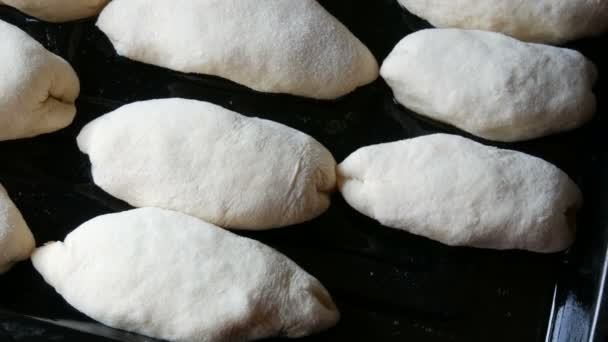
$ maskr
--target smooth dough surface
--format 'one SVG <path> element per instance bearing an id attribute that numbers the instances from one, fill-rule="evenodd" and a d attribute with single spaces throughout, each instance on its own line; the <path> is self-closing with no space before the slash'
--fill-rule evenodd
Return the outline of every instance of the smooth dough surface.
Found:
<path id="1" fill-rule="evenodd" d="M 27 259 L 35 247 L 35 243 L 34 238 L 30 230 L 20 212 L 11 200 L 3 186 L 0 183 L 0 274 L 9 270 L 14 263 Z"/>
<path id="2" fill-rule="evenodd" d="M 400 4 L 414 14 L 428 21 L 434 26 L 444 28 L 449 27 L 501 32 L 526 41 L 556 44 L 588 36 L 597 35 L 608 30 L 608 1 L 604 0 L 460 0 L 398 0 Z"/>
<path id="3" fill-rule="evenodd" d="M 400 229 L 450 245 L 498 249 L 518 249 L 549 253 L 564 250 L 573 242 L 575 235 L 575 213 L 582 203 L 582 196 L 576 184 L 563 172 L 556 167 L 540 159 L 519 152 L 489 147 L 459 136 L 443 134 L 436 134 L 390 143 L 364 147 L 355 152 L 338 166 L 338 179 L 340 190 L 348 203 L 355 209 L 389 227 Z"/>
<path id="4" fill-rule="evenodd" d="M 254 230 L 275 228 L 300 223 L 314 218 L 324 212 L 330 205 L 330 193 L 336 189 L 335 160 L 329 151 L 313 138 L 303 133 L 278 123 L 257 118 L 250 118 L 206 102 L 175 98 L 131 103 L 93 121 L 83 128 L 77 139 L 79 148 L 91 158 L 93 181 L 109 193 L 137 207 L 152 206 L 184 212 L 225 228 Z"/>
<path id="5" fill-rule="evenodd" d="M 356 88 L 374 81 L 378 76 L 378 65 L 373 55 L 349 30 L 314 0 L 114 0 L 104 9 L 96 24 L 109 38 L 120 55 L 139 61 L 164 67 L 183 72 L 213 75 L 225 78 L 261 92 L 284 93 L 320 99 L 334 99 L 350 93 Z"/>
<path id="6" fill-rule="evenodd" d="M 37 249 L 32 256 L 34 266 L 47 282 L 75 308 L 94 319 L 109 326 L 171 341 L 207 342 L 234 341 L 247 341 L 279 335 L 290 337 L 299 337 L 318 332 L 335 325 L 339 318 L 339 313 L 330 296 L 321 283 L 282 254 L 256 241 L 241 237 L 190 216 L 175 212 L 153 208 L 143 208 L 119 213 L 100 216 L 85 223 L 69 234 L 63 242 L 54 242 Z"/>
<path id="7" fill-rule="evenodd" d="M 0 91 L 0 141 L 30 137 L 55 131 L 68 126 L 74 118 L 76 111 L 74 102 L 78 95 L 80 87 L 78 78 L 74 70 L 65 60 L 49 51 L 19 28 L 0 20 Z"/>
<path id="8" fill-rule="evenodd" d="M 0 5 L 4 4 L 14 7 L 30 16 L 46 21 L 55 23 L 71 21 L 85 18 L 97 15 L 110 0 L 0 0 Z"/>
<path id="9" fill-rule="evenodd" d="M 409 35 L 400 41 L 382 65 L 381 74 L 393 90 L 395 98 L 406 107 L 422 115 L 450 124 L 470 133 L 490 140 L 510 142 L 531 139 L 576 128 L 589 120 L 595 112 L 596 100 L 592 89 L 597 77 L 597 70 L 594 64 L 575 50 L 522 42 L 499 33 L 456 29 L 428 29 Z"/>

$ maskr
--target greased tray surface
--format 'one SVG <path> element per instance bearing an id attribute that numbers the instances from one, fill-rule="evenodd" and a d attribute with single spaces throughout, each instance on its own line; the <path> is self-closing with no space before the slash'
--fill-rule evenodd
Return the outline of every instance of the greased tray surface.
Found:
<path id="1" fill-rule="evenodd" d="M 570 44 L 598 64 L 601 78 L 596 88 L 599 105 L 596 120 L 576 131 L 518 144 L 489 144 L 524 151 L 554 163 L 570 175 L 583 189 L 586 203 L 579 220 L 580 229 L 577 242 L 566 254 L 544 255 L 515 251 L 504 252 L 444 246 L 426 239 L 384 227 L 351 209 L 337 193 L 329 210 L 319 218 L 303 225 L 265 232 L 243 233 L 283 252 L 316 277 L 329 289 L 343 316 L 337 327 L 302 341 L 556 341 L 604 341 L 607 321 L 603 292 L 608 234 L 608 138 L 606 84 L 608 61 L 602 47 L 608 46 L 606 36 Z M 248 115 L 274 120 L 308 133 L 324 144 L 339 162 L 359 147 L 438 132 L 466 135 L 457 130 L 420 117 L 395 103 L 390 90 L 381 79 L 337 101 L 318 101 L 283 95 L 260 94 L 216 77 L 183 74 L 118 57 L 106 37 L 94 26 L 94 19 L 59 25 L 39 22 L 0 5 L 0 18 L 18 25 L 51 50 L 69 60 L 81 78 L 82 88 L 76 121 L 66 130 L 40 137 L 0 143 L 0 182 L 4 184 L 29 224 L 39 245 L 50 240 L 63 240 L 66 234 L 93 216 L 128 209 L 128 205 L 109 196 L 91 182 L 89 158 L 77 150 L 75 138 L 82 126 L 96 117 L 132 101 L 169 97 L 182 97 L 209 101 Z M 0 341 L 154 341 L 151 339 L 103 327 L 72 308 L 41 279 L 28 260 L 0 277 Z M 394 0 L 372 0 L 362 1 L 330 0 L 320 2 L 369 47 L 380 63 L 404 35 L 429 25 L 402 10 Z"/>

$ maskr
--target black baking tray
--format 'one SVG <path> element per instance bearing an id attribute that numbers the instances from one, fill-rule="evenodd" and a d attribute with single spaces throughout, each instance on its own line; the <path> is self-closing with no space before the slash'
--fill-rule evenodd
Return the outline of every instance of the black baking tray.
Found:
<path id="1" fill-rule="evenodd" d="M 552 162 L 569 174 L 582 187 L 586 203 L 579 217 L 579 233 L 575 245 L 565 253 L 546 255 L 517 251 L 497 251 L 451 247 L 382 226 L 351 209 L 337 193 L 328 212 L 309 223 L 273 231 L 244 233 L 281 251 L 319 279 L 329 289 L 343 315 L 335 329 L 302 340 L 308 341 L 605 341 L 608 333 L 608 304 L 604 294 L 608 244 L 608 154 L 607 93 L 608 63 L 605 50 L 608 40 L 606 36 L 570 43 L 598 65 L 601 77 L 595 89 L 599 103 L 597 116 L 591 123 L 575 131 L 517 144 L 484 143 L 523 151 Z M 337 101 L 317 101 L 290 96 L 258 93 L 216 77 L 183 74 L 118 57 L 107 38 L 94 26 L 94 19 L 59 25 L 40 22 L 0 5 L 0 18 L 21 27 L 51 50 L 69 60 L 80 76 L 82 88 L 76 121 L 65 130 L 35 138 L 0 143 L 0 180 L 21 210 L 39 245 L 51 240 L 59 240 L 83 222 L 98 215 L 128 209 L 128 205 L 109 196 L 92 183 L 88 158 L 78 151 L 74 138 L 86 122 L 131 101 L 169 97 L 182 97 L 209 101 L 245 114 L 275 120 L 308 133 L 328 147 L 339 162 L 359 147 L 438 132 L 467 135 L 453 128 L 420 117 L 397 104 L 387 86 L 381 79 Z M 148 338 L 104 327 L 70 307 L 35 271 L 29 261 L 22 262 L 0 278 L 0 341 L 154 341 Z M 381 62 L 403 36 L 430 25 L 401 9 L 394 0 L 371 0 L 365 1 L 327 0 L 320 3 L 361 39 Z"/>

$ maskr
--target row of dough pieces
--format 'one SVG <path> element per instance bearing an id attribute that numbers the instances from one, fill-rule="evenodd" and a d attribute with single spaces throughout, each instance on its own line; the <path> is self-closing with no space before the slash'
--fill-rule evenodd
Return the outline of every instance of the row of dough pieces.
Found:
<path id="1" fill-rule="evenodd" d="M 589 36 L 601 34 L 608 29 L 608 23 L 604 20 L 608 10 L 608 3 L 604 0 L 573 0 L 567 1 L 541 0 L 530 2 L 518 0 L 513 1 L 489 0 L 482 3 L 476 0 L 396 0 L 411 12 L 428 21 L 436 27 L 450 27 L 498 32 L 504 33 L 524 41 L 557 44 Z M 51 22 L 67 22 L 97 15 L 111 0 L 82 0 L 77 2 L 70 0 L 47 0 L 43 2 L 36 0 L 0 0 L 0 4 L 12 6 L 36 18 Z M 233 9 L 237 12 L 217 16 L 218 12 L 213 12 L 209 17 L 213 16 L 221 18 L 220 22 L 227 24 L 236 18 L 232 17 L 254 2 L 250 1 L 228 0 L 218 6 Z M 271 7 L 275 11 L 280 12 L 297 1 L 280 0 L 267 3 L 256 3 L 256 10 L 266 11 L 266 7 Z M 140 0 L 132 7 L 140 7 L 144 4 L 149 4 L 150 13 L 160 12 L 159 5 L 162 0 Z M 203 1 L 181 0 L 180 5 L 190 3 L 197 10 L 193 14 L 200 14 L 209 1 Z M 169 13 L 164 12 L 159 18 L 168 17 Z M 312 2 L 315 0 L 306 0 L 301 2 Z"/>
<path id="2" fill-rule="evenodd" d="M 226 341 L 255 339 L 279 334 L 294 337 L 316 332 L 337 323 L 338 311 L 321 284 L 283 256 L 261 244 L 226 232 L 193 216 L 227 228 L 260 229 L 280 227 L 313 219 L 328 208 L 332 190 L 338 185 L 345 199 L 355 208 L 385 224 L 449 244 L 496 248 L 518 248 L 550 253 L 564 249 L 573 241 L 575 213 L 582 200 L 577 186 L 558 168 L 540 159 L 517 152 L 489 147 L 458 136 L 438 134 L 359 149 L 338 166 L 329 152 L 312 137 L 272 121 L 246 117 L 209 103 L 182 99 L 166 99 L 131 103 L 85 125 L 77 140 L 80 149 L 91 157 L 94 182 L 105 190 L 135 206 L 173 209 L 146 208 L 98 217 L 82 225 L 67 236 L 64 243 L 52 242 L 36 250 L 31 257 L 36 270 L 73 306 L 103 324 L 173 341 Z M 0 201 L 0 230 L 3 264 L 27 257 L 35 242 L 19 213 L 4 193 Z M 120 305 L 112 298 L 121 298 Z"/>
<path id="3" fill-rule="evenodd" d="M 101 13 L 97 25 L 111 40 L 119 54 L 140 61 L 180 71 L 220 76 L 261 92 L 284 93 L 320 99 L 335 99 L 375 80 L 380 73 L 391 87 L 398 102 L 420 114 L 454 126 L 485 139 L 510 142 L 530 139 L 575 128 L 589 120 L 595 111 L 596 102 L 592 89 L 597 77 L 596 67 L 582 55 L 573 50 L 523 42 L 499 33 L 456 29 L 438 29 L 424 30 L 407 36 L 398 44 L 385 61 L 380 71 L 373 55 L 349 30 L 313 0 L 282 0 L 262 2 L 249 0 L 167 2 L 156 0 L 113 0 Z M 6 52 L 0 56 L 1 65 L 17 72 L 0 78 L 0 125 L 0 139 L 12 139 L 50 131 L 69 125 L 74 109 L 67 110 L 78 94 L 76 74 L 55 58 L 37 58 L 40 54 L 25 37 L 19 36 L 3 24 L 0 33 L 15 36 L 5 42 Z M 608 24 L 600 19 L 608 16 L 607 1 L 538 1 L 515 5 L 513 1 L 491 1 L 481 9 L 478 1 L 449 1 L 439 6 L 436 1 L 399 0 L 407 8 L 438 25 L 500 30 L 517 37 L 537 41 L 558 42 L 604 31 Z M 107 1 L 86 1 L 60 6 L 63 1 L 51 1 L 42 8 L 38 1 L 4 1 L 25 11 L 53 21 L 91 15 L 100 10 Z M 53 11 L 64 7 L 69 16 L 63 16 Z M 508 20 L 503 17 L 504 13 L 514 13 Z M 585 16 L 585 21 L 573 20 Z"/>
<path id="4" fill-rule="evenodd" d="M 240 115 L 210 103 L 181 99 L 166 99 L 132 103 L 99 118 L 84 127 L 77 139 L 79 148 L 91 156 L 94 182 L 117 197 L 144 208 L 92 218 L 68 235 L 64 242 L 52 242 L 34 251 L 31 257 L 35 268 L 72 306 L 106 325 L 172 341 L 224 341 L 249 340 L 278 335 L 297 337 L 324 330 L 337 322 L 339 314 L 324 286 L 283 255 L 255 241 L 239 237 L 206 221 L 230 228 L 259 229 L 278 227 L 310 220 L 329 208 L 329 195 L 337 183 L 345 199 L 357 210 L 385 224 L 449 244 L 496 248 L 518 248 L 550 253 L 566 248 L 575 237 L 575 213 L 583 200 L 577 186 L 558 168 L 542 160 L 522 153 L 489 147 L 458 136 L 439 134 L 361 148 L 336 167 L 332 154 L 310 136 L 274 122 Z M 0 185 L 0 268 L 5 271 L 10 263 L 28 257 L 34 247 L 33 236 L 16 208 Z"/>
<path id="5" fill-rule="evenodd" d="M 91 158 L 93 181 L 110 194 L 136 207 L 156 207 L 183 212 L 227 229 L 258 230 L 278 228 L 313 220 L 328 209 L 332 192 L 338 187 L 346 200 L 356 209 L 390 227 L 401 229 L 448 244 L 501 249 L 523 249 L 540 252 L 555 252 L 567 248 L 573 239 L 573 223 L 569 221 L 581 203 L 580 191 L 566 174 L 545 161 L 519 152 L 489 147 L 456 135 L 438 134 L 361 148 L 337 166 L 331 153 L 312 137 L 276 122 L 244 116 L 207 102 L 175 98 L 134 102 L 96 119 L 84 127 L 77 138 L 78 147 Z"/>
<path id="6" fill-rule="evenodd" d="M 360 148 L 338 166 L 329 152 L 310 136 L 272 121 L 246 117 L 209 103 L 182 99 L 165 99 L 130 103 L 85 125 L 77 139 L 79 148 L 91 157 L 94 182 L 115 196 L 142 208 L 96 217 L 69 233 L 64 242 L 50 242 L 32 252 L 35 240 L 18 210 L 0 185 L 0 271 L 6 271 L 12 263 L 30 256 L 37 271 L 75 308 L 106 325 L 172 341 L 244 341 L 279 335 L 297 338 L 329 328 L 337 322 L 340 314 L 324 286 L 286 257 L 259 242 L 240 237 L 214 225 L 243 229 L 265 229 L 303 222 L 316 217 L 328 208 L 330 194 L 337 184 L 348 204 L 385 224 L 449 244 L 496 248 L 518 248 L 541 252 L 556 252 L 569 246 L 575 235 L 575 214 L 582 201 L 580 190 L 566 174 L 548 162 L 522 153 L 485 146 L 459 136 L 440 134 Z"/>
<path id="7" fill-rule="evenodd" d="M 133 104 L 120 109 L 133 115 L 124 114 L 115 122 L 113 112 L 86 127 L 78 138 L 81 149 L 92 156 L 94 180 L 103 188 L 135 205 L 137 201 L 161 203 L 144 204 L 180 210 L 228 227 L 244 219 L 258 229 L 302 222 L 318 215 L 329 206 L 328 192 L 335 186 L 334 158 L 313 139 L 276 123 L 247 118 L 210 104 L 178 99 Z M 563 172 L 541 160 L 515 152 L 489 148 L 462 138 L 445 135 L 435 135 L 406 141 L 364 148 L 356 152 L 338 167 L 338 182 L 345 198 L 354 207 L 389 226 L 405 229 L 446 243 L 498 248 L 519 248 L 549 252 L 563 249 L 572 241 L 574 234 L 570 220 L 581 201 L 579 190 Z M 111 301 L 89 298 L 77 289 L 61 286 L 70 283 L 56 265 L 73 269 L 87 255 L 96 263 L 100 259 L 96 252 L 110 249 L 117 244 L 106 233 L 108 226 L 122 226 L 120 232 L 132 237 L 129 250 L 136 249 L 143 232 L 139 227 L 161 225 L 176 226 L 176 231 L 189 224 L 211 230 L 215 227 L 183 215 L 158 209 L 143 209 L 120 214 L 113 225 L 109 216 L 94 219 L 70 234 L 76 236 L 71 255 L 59 242 L 39 249 L 33 257 L 34 263 L 45 278 L 77 308 L 108 325 L 166 339 L 205 339 L 209 336 L 249 339 L 281 333 L 297 337 L 335 324 L 338 312 L 321 284 L 306 274 L 304 281 L 289 280 L 291 284 L 303 284 L 308 291 L 299 291 L 295 302 L 304 301 L 317 320 L 298 312 L 283 311 L 275 308 L 269 312 L 280 312 L 280 317 L 268 317 L 269 326 L 264 329 L 246 328 L 249 322 L 241 316 L 206 326 L 191 320 L 196 330 L 184 329 L 183 321 L 179 326 L 148 324 L 146 318 L 152 312 L 158 320 L 171 311 L 160 310 L 153 304 L 130 315 L 138 300 L 128 301 L 123 310 L 109 313 L 103 304 Z M 31 234 L 9 199 L 2 201 L 4 243 L 16 250 L 20 243 L 33 249 Z M 141 122 L 141 115 L 153 112 L 153 108 L 161 108 L 151 129 L 165 131 L 145 143 L 146 129 L 133 137 L 126 134 L 127 128 Z M 288 273 L 305 273 L 274 252 L 267 252 L 257 258 Z M 286 296 L 284 287 L 270 286 L 267 277 L 251 282 L 255 293 L 267 291 L 281 298 Z M 86 284 L 85 288 L 97 293 L 92 274 L 86 268 L 74 274 L 76 282 Z M 185 141 L 176 148 L 166 142 L 173 142 L 193 127 L 207 127 L 189 141 Z M 140 179 L 149 177 L 172 189 L 186 186 L 185 193 L 154 191 L 154 182 L 142 183 Z M 248 246 L 232 256 L 213 253 L 215 262 L 233 266 L 236 257 L 253 248 Z M 142 274 L 148 274 L 153 258 L 143 256 L 134 262 Z M 194 181 L 199 174 L 214 175 L 227 187 L 219 188 L 207 180 Z M 193 270 L 190 264 L 175 270 L 174 279 L 185 279 Z M 212 159 L 222 155 L 243 156 L 252 153 L 252 161 Z M 124 150 L 126 144 L 129 148 L 117 165 L 108 164 L 109 156 Z M 148 246 L 172 241 L 168 235 L 161 232 L 157 241 L 151 238 L 143 244 Z M 197 191 L 205 192 L 215 205 L 210 208 L 194 201 L 201 198 Z M 166 170 L 177 154 L 193 157 L 188 166 L 183 161 Z M 109 142 L 94 138 L 96 129 L 117 136 Z M 212 141 L 209 151 L 198 151 L 193 144 L 207 139 Z M 261 205 L 234 190 L 245 188 L 258 199 L 263 198 Z M 271 178 L 249 169 L 252 165 L 271 169 Z M 140 301 L 159 290 L 151 285 L 142 289 Z M 102 159 L 99 173 L 95 173 L 95 155 L 90 149 L 96 149 Z M 168 114 L 185 112 L 183 120 L 167 122 Z M 191 240 L 197 240 L 195 234 L 203 234 L 201 228 L 183 232 Z M 42 102 L 63 98 L 50 91 Z M 212 283 L 233 281 L 234 276 L 214 279 Z M 123 178 L 119 171 L 134 168 L 133 174 Z M 37 55 L 42 48 L 30 43 L 28 47 Z M 452 31 L 451 34 L 481 35 L 483 33 Z M 48 56 L 49 61 L 65 66 L 59 58 Z M 194 193 L 186 185 L 194 183 L 201 184 Z M 267 253 L 281 261 L 263 260 Z M 256 146 L 238 146 L 242 139 Z M 145 174 L 162 164 L 166 169 Z M 127 280 L 122 290 L 130 289 L 134 285 Z M 438 212 L 428 210 L 443 201 Z M 227 170 L 246 170 L 224 176 Z M 257 312 L 258 307 L 249 307 L 245 313 Z M 274 217 L 272 210 L 278 210 L 284 217 Z M 301 330 L 284 328 L 297 323 Z M 408 194 L 394 192 L 395 188 L 408 190 Z M 238 303 L 230 309 L 243 310 L 242 304 Z M 235 241 L 241 239 L 216 230 Z M 201 164 L 210 166 L 206 172 L 201 172 Z M 89 240 L 100 241 L 93 249 Z M 71 87 L 74 97 L 78 95 L 77 87 Z M 177 303 L 183 303 L 184 297 L 174 298 Z M 210 265 L 196 269 L 198 275 L 204 269 Z M 105 187 L 97 178 L 108 181 Z M 177 305 L 174 312 L 186 309 Z M 80 250 L 82 257 L 72 258 Z M 487 180 L 480 186 L 478 179 Z M 141 145 L 151 147 L 141 151 Z M 141 220 L 151 220 L 148 226 Z M 233 329 L 236 323 L 243 329 Z M 33 135 L 45 132 L 39 129 Z"/>

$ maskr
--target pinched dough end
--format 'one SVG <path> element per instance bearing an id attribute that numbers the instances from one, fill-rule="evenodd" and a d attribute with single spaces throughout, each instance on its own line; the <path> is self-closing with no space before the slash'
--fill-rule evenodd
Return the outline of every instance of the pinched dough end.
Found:
<path id="1" fill-rule="evenodd" d="M 94 120 L 83 127 L 77 136 L 76 141 L 77 141 L 77 145 L 80 151 L 86 154 L 89 154 L 91 144 L 93 139 L 94 140 L 93 136 L 95 131 L 95 123 L 99 121 Z"/>
<path id="2" fill-rule="evenodd" d="M 68 271 L 62 267 L 58 267 L 57 265 L 67 265 L 65 262 L 65 254 L 66 250 L 62 242 L 47 242 L 45 245 L 35 249 L 31 256 L 31 260 L 34 267 L 44 278 L 47 283 L 52 284 L 57 284 L 63 277 L 64 271 Z"/>
<path id="3" fill-rule="evenodd" d="M 7 47 L 0 56 L 0 68 L 10 68 L 4 72 L 0 71 L 0 140 L 7 140 L 32 137 L 64 128 L 71 124 L 76 114 L 75 101 L 80 91 L 80 83 L 75 71 L 67 61 L 47 50 L 25 32 L 10 24 L 0 21 L 0 34 L 3 42 Z"/>
<path id="4" fill-rule="evenodd" d="M 301 158 L 303 166 L 297 165 L 293 176 L 298 178 L 299 168 L 303 168 L 305 173 L 301 181 L 294 179 L 292 189 L 301 192 L 304 190 L 303 197 L 295 199 L 293 205 L 308 204 L 314 206 L 310 208 L 301 208 L 298 215 L 302 215 L 298 218 L 295 217 L 285 222 L 281 225 L 289 225 L 308 221 L 317 217 L 326 211 L 330 206 L 332 193 L 336 190 L 336 162 L 331 153 L 322 145 L 312 138 L 310 147 Z M 292 209 L 287 207 L 285 212 L 289 213 Z M 302 185 L 294 185 L 298 182 L 302 182 Z"/>
<path id="5" fill-rule="evenodd" d="M 51 57 L 55 66 L 53 68 L 53 78 L 51 81 L 48 96 L 42 103 L 42 107 L 41 111 L 46 112 L 41 118 L 40 125 L 40 133 L 50 132 L 65 128 L 73 122 L 76 114 L 76 108 L 75 103 L 80 91 L 80 81 L 74 69 L 64 60 L 58 56 L 52 55 Z"/>
<path id="6" fill-rule="evenodd" d="M 25 126 L 30 128 L 21 137 L 25 138 L 56 131 L 64 128 L 70 125 L 74 120 L 76 113 L 76 108 L 75 103 L 80 91 L 80 83 L 77 75 L 74 70 L 66 61 L 59 57 L 49 52 L 48 63 L 38 72 L 48 75 L 47 78 L 38 77 L 39 84 L 32 84 L 32 89 L 37 88 L 42 83 L 48 83 L 48 92 L 45 98 L 40 102 L 31 104 L 31 114 L 23 113 L 24 118 L 28 117 L 29 124 Z"/>
<path id="7" fill-rule="evenodd" d="M 291 283 L 300 285 L 290 289 L 289 297 L 290 305 L 283 307 L 282 310 L 289 310 L 293 308 L 298 308 L 297 313 L 286 313 L 282 316 L 290 319 L 283 323 L 283 330 L 282 335 L 289 338 L 298 338 L 324 331 L 336 325 L 340 318 L 340 313 L 338 309 L 330 295 L 323 285 L 316 279 L 305 273 L 301 273 L 294 277 Z"/>

